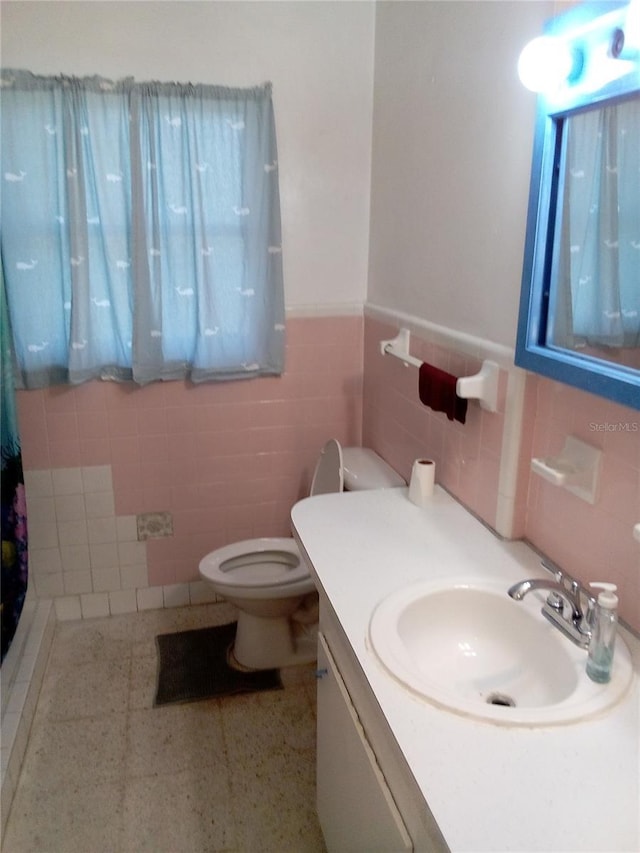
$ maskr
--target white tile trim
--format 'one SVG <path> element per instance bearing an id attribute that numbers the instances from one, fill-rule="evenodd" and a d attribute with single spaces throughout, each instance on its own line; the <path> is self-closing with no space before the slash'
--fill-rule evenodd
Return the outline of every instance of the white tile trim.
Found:
<path id="1" fill-rule="evenodd" d="M 526 377 L 526 372 L 517 368 L 509 371 L 505 405 L 505 417 L 502 442 L 496 513 L 496 531 L 506 538 L 512 538 L 514 533 L 515 506 L 518 482 L 519 459 L 522 441 Z"/>
<path id="2" fill-rule="evenodd" d="M 321 304 L 310 304 L 286 307 L 286 319 L 309 318 L 320 318 L 346 316 L 362 316 L 363 312 L 363 303 L 325 303 Z"/>
<path id="3" fill-rule="evenodd" d="M 488 358 L 496 361 L 500 367 L 509 370 L 514 370 L 514 350 L 509 347 L 425 320 L 409 314 L 369 303 L 365 303 L 364 310 L 364 315 L 381 321 L 395 324 L 408 329 L 422 339 L 431 342 L 454 348 L 458 351 L 470 356 L 482 359 Z"/>

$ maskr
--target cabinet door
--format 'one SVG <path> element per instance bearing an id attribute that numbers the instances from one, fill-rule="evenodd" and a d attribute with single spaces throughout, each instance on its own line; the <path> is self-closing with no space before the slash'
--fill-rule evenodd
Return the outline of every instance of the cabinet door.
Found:
<path id="1" fill-rule="evenodd" d="M 412 843 L 370 746 L 344 683 L 322 634 L 319 634 L 318 643 L 317 782 L 317 804 L 320 823 L 329 853 L 399 853 L 413 850 Z"/>

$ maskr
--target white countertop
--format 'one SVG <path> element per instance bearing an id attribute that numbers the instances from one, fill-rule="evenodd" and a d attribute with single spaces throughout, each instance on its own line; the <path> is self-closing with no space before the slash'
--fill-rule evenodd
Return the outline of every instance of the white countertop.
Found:
<path id="1" fill-rule="evenodd" d="M 408 500 L 406 488 L 324 495 L 302 500 L 292 509 L 293 530 L 315 571 L 317 582 L 329 599 L 400 748 L 452 852 L 478 853 L 489 850 L 555 853 L 567 851 L 640 851 L 640 643 L 626 631 L 622 633 L 634 659 L 635 678 L 627 695 L 605 716 L 567 725 L 533 728 L 505 727 L 444 711 L 406 690 L 385 671 L 368 646 L 367 634 L 370 615 L 380 600 L 400 588 L 416 581 L 452 576 L 504 579 L 505 587 L 528 577 L 548 576 L 540 566 L 540 557 L 523 542 L 503 542 L 439 487 L 429 507 L 421 510 Z"/>

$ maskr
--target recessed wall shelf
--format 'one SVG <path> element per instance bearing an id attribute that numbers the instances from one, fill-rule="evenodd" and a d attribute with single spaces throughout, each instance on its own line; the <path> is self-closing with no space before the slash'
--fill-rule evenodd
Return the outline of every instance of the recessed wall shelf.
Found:
<path id="1" fill-rule="evenodd" d="M 562 487 L 591 504 L 595 504 L 602 451 L 571 436 L 567 436 L 562 452 L 557 457 L 535 458 L 531 459 L 531 467 L 534 472 L 555 486 Z"/>

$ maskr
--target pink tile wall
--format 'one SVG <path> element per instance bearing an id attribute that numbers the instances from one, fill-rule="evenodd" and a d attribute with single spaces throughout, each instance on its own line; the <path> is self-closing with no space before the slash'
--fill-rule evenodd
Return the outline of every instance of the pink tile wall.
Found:
<path id="1" fill-rule="evenodd" d="M 362 317 L 294 318 L 287 322 L 286 372 L 282 376 L 243 381 L 195 385 L 182 382 L 155 383 L 142 388 L 109 382 L 92 382 L 74 387 L 64 386 L 18 393 L 23 460 L 26 471 L 111 464 L 117 516 L 167 510 L 173 514 L 174 537 L 148 540 L 149 586 L 195 581 L 200 557 L 210 550 L 236 540 L 258 536 L 290 535 L 289 513 L 293 502 L 306 495 L 319 449 L 332 436 L 346 444 L 360 444 L 362 416 Z"/>
<path id="2" fill-rule="evenodd" d="M 499 413 L 488 413 L 470 401 L 465 426 L 423 406 L 418 399 L 417 370 L 379 352 L 379 341 L 395 337 L 397 327 L 367 317 L 289 319 L 286 372 L 282 377 L 195 386 L 180 382 L 158 383 L 143 388 L 104 382 L 18 393 L 24 464 L 27 470 L 111 464 L 118 516 L 168 509 L 174 517 L 174 537 L 147 541 L 149 586 L 181 583 L 197 579 L 197 563 L 204 553 L 229 542 L 260 535 L 289 535 L 290 505 L 307 493 L 318 450 L 328 437 L 373 447 L 408 480 L 414 458 L 428 456 L 436 460 L 438 481 L 489 524 L 494 526 L 504 424 L 504 393 L 506 377 L 502 374 Z M 622 618 L 640 631 L 640 547 L 630 532 L 640 520 L 640 414 L 546 379 L 529 377 L 523 424 L 517 533 L 582 581 L 610 579 L 620 586 Z M 569 433 L 604 450 L 600 495 L 595 507 L 529 473 L 530 457 L 557 455 Z M 412 336 L 412 354 L 457 375 L 476 373 L 481 363 Z"/>
<path id="3" fill-rule="evenodd" d="M 498 413 L 490 413 L 482 410 L 477 402 L 469 401 L 465 425 L 449 421 L 445 414 L 432 411 L 420 402 L 418 394 L 418 370 L 413 366 L 406 367 L 399 359 L 380 353 L 380 341 L 394 338 L 399 328 L 371 318 L 366 318 L 364 352 L 365 371 L 363 413 L 363 442 L 376 450 L 408 481 L 414 459 L 421 457 L 433 458 L 436 463 L 436 480 L 490 525 L 495 526 L 497 498 L 504 419 L 504 398 L 507 374 L 501 375 Z M 411 342 L 411 354 L 457 376 L 472 375 L 480 371 L 481 361 L 420 340 L 415 334 Z"/>
<path id="4" fill-rule="evenodd" d="M 554 486 L 532 473 L 529 479 L 525 537 L 559 565 L 584 582 L 603 580 L 618 583 L 620 598 L 620 614 L 635 630 L 640 630 L 640 544 L 632 536 L 633 526 L 640 521 L 640 412 L 626 408 L 600 398 L 540 377 L 529 377 L 527 392 L 527 409 L 535 415 L 529 445 L 522 448 L 526 459 L 559 455 L 567 435 L 572 435 L 603 451 L 599 493 L 595 504 L 591 505 L 563 489 Z"/>

